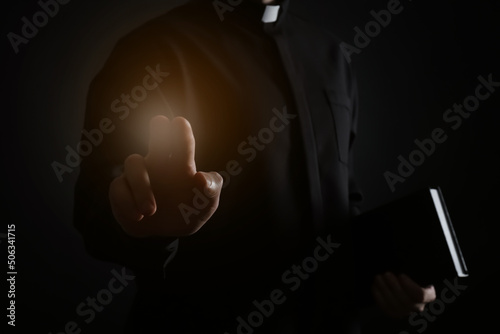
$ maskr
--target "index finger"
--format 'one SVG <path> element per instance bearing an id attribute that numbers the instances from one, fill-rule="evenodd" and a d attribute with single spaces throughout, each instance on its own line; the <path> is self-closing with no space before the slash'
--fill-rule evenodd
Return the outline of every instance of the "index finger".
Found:
<path id="1" fill-rule="evenodd" d="M 148 155 L 146 156 L 146 160 L 153 163 L 155 165 L 165 165 L 168 161 L 170 157 L 171 153 L 171 135 L 170 122 L 168 118 L 162 115 L 157 115 L 151 119 L 149 128 L 150 128 L 149 138 Z"/>
<path id="2" fill-rule="evenodd" d="M 195 153 L 195 140 L 190 122 L 182 117 L 176 117 L 171 121 L 172 143 L 172 163 L 182 168 L 186 167 L 193 176 L 196 172 Z"/>

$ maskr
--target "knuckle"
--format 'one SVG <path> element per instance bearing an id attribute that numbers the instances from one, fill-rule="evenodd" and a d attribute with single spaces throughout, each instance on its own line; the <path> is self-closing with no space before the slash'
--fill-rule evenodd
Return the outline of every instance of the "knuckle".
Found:
<path id="1" fill-rule="evenodd" d="M 213 175 L 215 180 L 214 180 L 217 185 L 218 188 L 222 187 L 224 180 L 222 176 L 217 172 L 213 172 Z"/>

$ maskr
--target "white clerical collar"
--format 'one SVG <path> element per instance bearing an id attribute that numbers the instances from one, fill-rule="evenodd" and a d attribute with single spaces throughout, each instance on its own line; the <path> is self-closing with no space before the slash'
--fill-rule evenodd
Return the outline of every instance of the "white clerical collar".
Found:
<path id="1" fill-rule="evenodd" d="M 264 12 L 262 19 L 262 22 L 265 23 L 270 23 L 275 22 L 277 21 L 280 7 L 280 5 L 267 5 Z"/>

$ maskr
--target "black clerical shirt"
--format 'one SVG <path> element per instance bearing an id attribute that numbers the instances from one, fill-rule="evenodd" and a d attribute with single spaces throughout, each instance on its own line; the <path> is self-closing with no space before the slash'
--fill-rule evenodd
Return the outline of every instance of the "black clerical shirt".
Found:
<path id="1" fill-rule="evenodd" d="M 75 225 L 83 235 L 88 251 L 97 258 L 125 265 L 137 275 L 138 293 L 130 325 L 145 330 L 161 325 L 165 332 L 180 333 L 244 333 L 250 328 L 256 332 L 287 333 L 342 332 L 351 306 L 348 292 L 349 268 L 347 220 L 360 196 L 354 187 L 350 151 L 355 133 L 357 106 L 355 86 L 348 66 L 333 36 L 287 11 L 288 2 L 284 1 L 270 23 L 261 22 L 266 6 L 244 1 L 221 14 L 214 1 L 196 1 L 180 7 L 147 23 L 120 40 L 90 87 L 84 128 L 88 131 L 99 128 L 103 121 L 108 125 L 102 141 L 83 161 L 75 193 Z M 200 231 L 189 237 L 134 239 L 123 232 L 113 217 L 107 195 L 109 184 L 118 174 L 125 158 L 132 153 L 147 154 L 149 118 L 158 114 L 185 117 L 191 123 L 196 141 L 197 170 L 221 172 L 225 179 L 218 210 Z M 259 310 L 262 320 L 250 316 L 273 293 L 283 292 L 272 312 Z M 307 261 L 316 256 L 326 260 Z M 187 220 L 195 212 L 187 210 Z M 196 203 L 186 203 L 194 210 Z"/>

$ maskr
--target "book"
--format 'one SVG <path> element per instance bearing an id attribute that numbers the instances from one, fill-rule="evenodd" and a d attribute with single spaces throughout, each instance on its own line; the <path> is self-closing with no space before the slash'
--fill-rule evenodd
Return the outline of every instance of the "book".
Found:
<path id="1" fill-rule="evenodd" d="M 468 276 L 468 270 L 440 188 L 426 188 L 355 217 L 351 225 L 353 230 L 353 249 L 355 270 L 358 283 L 370 284 L 375 275 L 390 271 L 396 274 L 404 273 L 422 286 L 441 283 L 446 279 L 451 279 Z"/>

